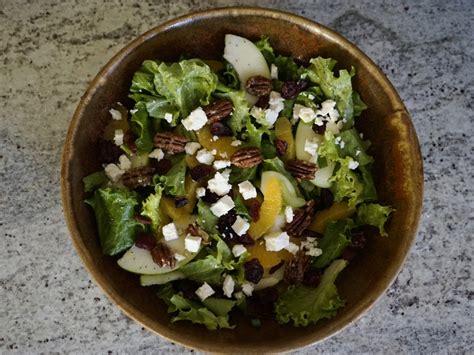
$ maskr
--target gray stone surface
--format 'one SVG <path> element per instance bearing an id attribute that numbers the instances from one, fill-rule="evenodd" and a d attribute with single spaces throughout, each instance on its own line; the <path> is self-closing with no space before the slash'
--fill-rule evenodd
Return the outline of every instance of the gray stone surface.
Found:
<path id="1" fill-rule="evenodd" d="M 148 332 L 122 314 L 91 281 L 74 250 L 64 223 L 59 194 L 59 165 L 62 143 L 73 111 L 88 83 L 113 54 L 137 35 L 165 20 L 194 10 L 235 4 L 258 5 L 288 10 L 311 18 L 337 30 L 354 42 L 380 65 L 398 90 L 412 115 L 420 139 L 425 167 L 425 204 L 418 237 L 404 268 L 393 285 L 372 310 L 355 324 L 326 342 L 301 351 L 301 353 L 473 353 L 473 255 L 473 110 L 473 1 L 361 1 L 350 3 L 343 1 L 205 1 L 179 0 L 172 3 L 155 1 L 46 1 L 0 0 L 0 213 L 0 352 L 38 353 L 42 352 L 103 353 L 107 351 L 124 353 L 183 352 L 184 350 Z"/>

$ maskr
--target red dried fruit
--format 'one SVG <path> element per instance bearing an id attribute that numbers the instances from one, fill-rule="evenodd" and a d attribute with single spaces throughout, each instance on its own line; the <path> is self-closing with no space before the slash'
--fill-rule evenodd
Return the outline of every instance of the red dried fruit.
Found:
<path id="1" fill-rule="evenodd" d="M 285 263 L 284 259 L 283 261 L 282 259 L 278 264 L 270 268 L 269 272 L 270 276 L 272 274 L 282 267 Z"/>
<path id="2" fill-rule="evenodd" d="M 160 175 L 165 175 L 168 173 L 172 166 L 172 162 L 168 159 L 165 158 L 158 161 L 154 159 L 151 159 L 151 163 L 150 165 L 154 167 L 156 169 L 156 173 Z"/>
<path id="3" fill-rule="evenodd" d="M 206 189 L 205 195 L 202 197 L 201 198 L 202 200 L 208 204 L 211 204 L 216 202 L 219 200 L 220 196 Z"/>
<path id="4" fill-rule="evenodd" d="M 151 219 L 148 217 L 140 215 L 135 215 L 134 217 L 136 221 L 142 224 L 143 224 L 147 225 L 152 223 Z"/>
<path id="5" fill-rule="evenodd" d="M 181 197 L 175 197 L 174 201 L 175 203 L 175 207 L 178 208 L 184 207 L 185 205 L 189 203 L 189 199 L 184 196 L 179 196 Z"/>
<path id="6" fill-rule="evenodd" d="M 324 135 L 326 128 L 326 122 L 322 122 L 324 123 L 321 125 L 319 125 L 313 124 L 312 128 L 315 133 L 322 135 Z"/>
<path id="7" fill-rule="evenodd" d="M 224 240 L 229 242 L 231 241 L 235 241 L 239 237 L 235 231 L 233 230 L 232 226 L 235 221 L 237 217 L 236 211 L 233 209 L 226 214 L 220 217 L 219 218 L 217 224 L 217 228 L 221 235 Z"/>
<path id="8" fill-rule="evenodd" d="M 156 247 L 157 242 L 155 237 L 151 234 L 147 234 L 143 233 L 144 234 L 139 234 L 136 239 L 135 244 L 138 248 L 149 250 L 151 250 Z"/>
<path id="9" fill-rule="evenodd" d="M 123 153 L 121 149 L 113 143 L 109 141 L 104 140 L 100 140 L 98 143 L 99 161 L 102 163 L 112 163 L 116 162 L 122 153 Z"/>
<path id="10" fill-rule="evenodd" d="M 263 267 L 260 262 L 257 258 L 255 258 L 244 263 L 245 277 L 245 279 L 255 284 L 259 282 L 263 276 L 264 271 Z"/>
<path id="11" fill-rule="evenodd" d="M 294 99 L 299 94 L 301 90 L 297 82 L 293 81 L 285 81 L 282 86 L 281 91 L 281 96 L 285 99 Z"/>
<path id="12" fill-rule="evenodd" d="M 306 270 L 306 271 L 303 278 L 303 285 L 310 287 L 317 287 L 319 284 L 321 280 L 322 276 L 322 271 L 316 268 L 312 267 L 311 267 Z"/>
<path id="13" fill-rule="evenodd" d="M 320 194 L 319 200 L 317 205 L 317 209 L 320 210 L 328 209 L 329 208 L 333 205 L 334 201 L 334 197 L 332 192 L 328 189 L 321 189 Z"/>
<path id="14" fill-rule="evenodd" d="M 248 246 L 252 246 L 255 244 L 255 240 L 247 233 L 246 233 L 241 236 L 238 236 L 236 240 L 235 240 L 237 244 L 241 244 L 248 247 Z"/>
<path id="15" fill-rule="evenodd" d="M 256 198 L 252 198 L 252 199 L 247 200 L 246 199 L 244 203 L 253 222 L 255 222 L 259 220 L 260 214 L 260 208 L 261 204 L 260 203 Z"/>
<path id="16" fill-rule="evenodd" d="M 232 136 L 233 134 L 232 129 L 221 122 L 214 122 L 216 123 L 212 123 L 210 127 L 210 131 L 213 136 Z"/>
<path id="17" fill-rule="evenodd" d="M 215 169 L 212 166 L 204 164 L 199 164 L 192 168 L 190 172 L 192 179 L 199 182 L 199 181 L 203 180 L 208 177 L 215 173 Z"/>

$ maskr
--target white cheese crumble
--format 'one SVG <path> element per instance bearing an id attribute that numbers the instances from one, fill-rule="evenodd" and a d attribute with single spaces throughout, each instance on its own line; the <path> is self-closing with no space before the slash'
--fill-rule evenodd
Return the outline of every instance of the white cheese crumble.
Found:
<path id="1" fill-rule="evenodd" d="M 247 250 L 244 246 L 240 244 L 237 244 L 232 247 L 232 252 L 233 254 L 236 258 L 239 257 L 247 251 Z"/>
<path id="2" fill-rule="evenodd" d="M 162 149 L 156 148 L 158 149 L 154 149 L 151 153 L 149 153 L 148 157 L 156 159 L 159 161 L 163 159 L 164 157 L 164 153 Z"/>
<path id="3" fill-rule="evenodd" d="M 351 170 L 355 170 L 359 166 L 359 162 L 356 161 L 352 159 L 350 159 L 348 165 L 349 169 Z"/>
<path id="4" fill-rule="evenodd" d="M 195 142 L 187 142 L 185 146 L 185 150 L 186 154 L 190 155 L 194 155 L 196 152 L 201 146 L 199 143 Z"/>
<path id="5" fill-rule="evenodd" d="M 235 299 L 239 300 L 243 298 L 244 296 L 243 292 L 241 291 L 239 291 L 235 293 L 234 294 Z"/>
<path id="6" fill-rule="evenodd" d="M 217 141 L 219 138 L 219 136 L 215 135 L 212 137 L 212 141 Z"/>
<path id="7" fill-rule="evenodd" d="M 285 232 L 275 232 L 277 233 L 272 233 L 264 237 L 265 241 L 266 250 L 269 251 L 279 251 L 286 248 L 289 244 L 289 235 Z"/>
<path id="8" fill-rule="evenodd" d="M 291 206 L 287 206 L 285 209 L 285 218 L 287 223 L 291 223 L 293 220 L 294 216 L 294 212 L 292 207 Z"/>
<path id="9" fill-rule="evenodd" d="M 231 146 L 232 146 L 236 147 L 241 145 L 242 143 L 242 141 L 238 140 L 234 140 L 231 142 Z"/>
<path id="10" fill-rule="evenodd" d="M 210 209 L 213 214 L 218 217 L 220 217 L 228 213 L 231 209 L 235 207 L 235 206 L 234 202 L 230 196 L 226 195 L 213 204 Z"/>
<path id="11" fill-rule="evenodd" d="M 316 257 L 322 254 L 322 250 L 318 248 L 317 247 L 318 243 L 316 239 L 317 238 L 307 238 L 306 240 L 301 242 L 300 247 L 301 249 L 305 250 L 305 254 L 311 256 Z"/>
<path id="12" fill-rule="evenodd" d="M 213 164 L 213 165 L 216 170 L 220 170 L 225 168 L 231 166 L 231 162 L 228 160 L 215 160 Z"/>
<path id="13" fill-rule="evenodd" d="M 269 232 L 281 232 L 281 231 L 284 226 L 286 222 L 286 219 L 284 213 L 283 213 L 276 216 L 274 223 L 270 229 Z"/>
<path id="14" fill-rule="evenodd" d="M 112 108 L 112 109 L 109 110 L 109 112 L 111 115 L 113 120 L 120 120 L 122 119 L 122 115 L 120 111 Z"/>
<path id="15" fill-rule="evenodd" d="M 168 224 L 163 226 L 162 229 L 162 233 L 165 240 L 168 241 L 175 240 L 179 238 L 178 232 L 176 226 L 174 222 L 172 222 Z"/>
<path id="16" fill-rule="evenodd" d="M 242 291 L 245 295 L 250 297 L 252 295 L 254 288 L 255 287 L 251 284 L 249 283 L 245 283 L 241 285 Z"/>
<path id="17" fill-rule="evenodd" d="M 118 165 L 111 163 L 113 164 L 110 164 L 106 165 L 104 170 L 107 177 L 113 182 L 117 182 L 124 173 L 124 171 L 117 166 Z"/>
<path id="18" fill-rule="evenodd" d="M 345 143 L 340 136 L 339 136 L 335 138 L 335 144 L 339 146 L 342 150 L 345 146 Z"/>
<path id="19" fill-rule="evenodd" d="M 215 292 L 210 285 L 205 282 L 204 284 L 195 291 L 195 294 L 203 301 L 215 293 Z"/>
<path id="20" fill-rule="evenodd" d="M 290 242 L 288 246 L 285 249 L 289 252 L 294 255 L 299 251 L 299 246 L 296 244 L 292 242 Z"/>
<path id="21" fill-rule="evenodd" d="M 213 153 L 205 149 L 202 149 L 197 152 L 196 158 L 200 163 L 210 165 L 214 160 L 215 159 Z"/>
<path id="22" fill-rule="evenodd" d="M 210 191 L 215 193 L 220 196 L 222 196 L 228 194 L 232 188 L 232 185 L 229 183 L 230 171 L 231 170 L 227 169 L 222 172 L 216 172 L 213 178 L 208 181 L 208 186 L 207 186 Z"/>
<path id="23" fill-rule="evenodd" d="M 198 106 L 198 108 L 191 112 L 188 117 L 182 120 L 182 123 L 186 130 L 190 131 L 194 130 L 195 131 L 200 129 L 206 124 L 208 120 L 206 114 L 202 108 Z"/>
<path id="24" fill-rule="evenodd" d="M 304 151 L 308 153 L 312 156 L 315 157 L 317 154 L 318 147 L 318 143 L 316 142 L 312 139 L 306 139 L 305 142 L 304 147 Z"/>
<path id="25" fill-rule="evenodd" d="M 316 117 L 316 115 L 313 109 L 312 108 L 304 107 L 304 106 L 298 110 L 298 116 L 303 122 L 308 123 L 312 123 Z"/>
<path id="26" fill-rule="evenodd" d="M 273 90 L 270 94 L 269 99 L 269 107 L 265 112 L 265 118 L 270 128 L 271 127 L 272 127 L 276 121 L 280 112 L 284 109 L 284 100 L 278 92 L 274 91 Z"/>
<path id="27" fill-rule="evenodd" d="M 355 155 L 357 156 L 362 152 L 360 150 L 356 150 Z"/>
<path id="28" fill-rule="evenodd" d="M 223 285 L 223 292 L 226 297 L 231 298 L 234 290 L 235 284 L 235 282 L 232 277 L 233 276 L 227 275 L 224 280 Z"/>
<path id="29" fill-rule="evenodd" d="M 171 123 L 173 119 L 173 115 L 170 113 L 165 113 L 164 117 L 165 121 L 168 121 L 166 122 Z"/>
<path id="30" fill-rule="evenodd" d="M 185 259 L 185 256 L 181 254 L 177 253 L 175 253 L 174 255 L 174 259 L 175 258 L 177 262 L 179 262 Z"/>
<path id="31" fill-rule="evenodd" d="M 278 68 L 275 64 L 271 64 L 271 69 L 270 67 L 271 74 L 271 78 L 277 80 L 278 80 Z"/>
<path id="32" fill-rule="evenodd" d="M 196 190 L 196 196 L 197 198 L 201 198 L 201 197 L 205 196 L 206 192 L 206 189 L 203 187 L 198 187 Z"/>
<path id="33" fill-rule="evenodd" d="M 201 237 L 195 236 L 190 235 L 192 234 L 187 234 L 185 238 L 185 249 L 191 252 L 195 253 L 199 251 L 200 245 L 202 240 Z"/>
<path id="34" fill-rule="evenodd" d="M 127 156 L 123 154 L 119 158 L 119 165 L 121 170 L 126 171 L 130 169 L 132 164 L 130 160 Z"/>
<path id="35" fill-rule="evenodd" d="M 244 219 L 240 216 L 237 216 L 236 220 L 235 221 L 231 226 L 238 236 L 241 236 L 245 234 L 248 230 L 250 226 L 250 224 Z"/>
<path id="36" fill-rule="evenodd" d="M 238 184 L 239 190 L 239 191 L 242 195 L 244 199 L 245 200 L 246 200 L 257 197 L 257 192 L 255 188 L 249 180 L 247 180 Z"/>
<path id="37" fill-rule="evenodd" d="M 119 129 L 120 130 L 115 130 L 114 135 L 114 141 L 115 145 L 120 146 L 123 144 L 124 134 L 123 130 Z"/>

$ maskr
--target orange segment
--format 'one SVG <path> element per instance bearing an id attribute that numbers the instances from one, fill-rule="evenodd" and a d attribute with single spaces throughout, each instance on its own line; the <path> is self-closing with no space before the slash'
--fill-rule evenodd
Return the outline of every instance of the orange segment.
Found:
<path id="1" fill-rule="evenodd" d="M 263 203 L 261 204 L 260 211 L 260 217 L 257 222 L 252 222 L 249 229 L 249 234 L 255 239 L 257 239 L 264 235 L 273 225 L 282 208 L 282 198 L 281 187 L 278 179 L 274 177 L 271 177 L 266 180 L 265 186 L 261 186 L 261 190 L 264 197 Z"/>
<path id="2" fill-rule="evenodd" d="M 276 137 L 287 142 L 288 144 L 287 150 L 283 156 L 283 160 L 290 160 L 295 158 L 295 143 L 292 130 L 292 126 L 289 120 L 285 117 L 280 117 L 275 124 L 275 133 Z"/>
<path id="3" fill-rule="evenodd" d="M 309 229 L 318 233 L 323 234 L 326 227 L 329 222 L 350 217 L 356 210 L 355 207 L 351 207 L 345 202 L 341 202 L 335 203 L 328 209 L 317 212 L 309 228 Z"/>
<path id="4" fill-rule="evenodd" d="M 222 159 L 229 159 L 239 148 L 231 145 L 231 144 L 234 139 L 231 137 L 219 137 L 219 140 L 213 141 L 213 137 L 210 131 L 209 124 L 200 129 L 197 133 L 199 143 L 206 149 L 210 151 L 214 149 L 217 151 L 217 155 Z"/>
<path id="5" fill-rule="evenodd" d="M 195 167 L 195 166 L 199 164 L 199 163 L 194 155 L 186 155 L 185 157 L 185 161 L 187 165 L 188 168 L 191 169 Z"/>
<path id="6" fill-rule="evenodd" d="M 260 261 L 261 265 L 265 268 L 270 268 L 280 263 L 281 259 L 277 252 L 273 252 L 267 251 L 265 247 L 265 243 L 257 243 L 248 249 L 251 259 L 256 258 Z"/>
<path id="7" fill-rule="evenodd" d="M 160 208 L 164 214 L 168 216 L 171 220 L 177 224 L 185 226 L 191 223 L 192 219 L 190 214 L 184 207 L 180 208 L 176 208 L 175 204 L 174 199 L 166 196 L 163 196 L 160 203 Z"/>

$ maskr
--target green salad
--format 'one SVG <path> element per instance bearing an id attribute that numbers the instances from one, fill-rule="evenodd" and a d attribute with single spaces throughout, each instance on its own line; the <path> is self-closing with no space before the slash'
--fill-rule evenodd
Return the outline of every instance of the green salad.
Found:
<path id="1" fill-rule="evenodd" d="M 254 326 L 259 326 L 262 319 L 271 319 L 296 326 L 305 326 L 334 316 L 344 302 L 336 287 L 336 278 L 364 246 L 370 229 L 376 228 L 381 236 L 387 236 L 384 226 L 393 209 L 378 203 L 371 172 L 373 159 L 367 152 L 370 144 L 354 126 L 354 121 L 367 107 L 351 84 L 355 69 L 334 71 L 336 61 L 330 58 L 315 57 L 303 65 L 291 57 L 275 53 L 267 36 L 254 43 L 245 38 L 228 34 L 222 59 L 218 61 L 184 57 L 175 63 L 147 59 L 133 77 L 129 90 L 130 106 L 117 103 L 110 111 L 111 118 L 98 144 L 98 156 L 104 168 L 83 178 L 88 204 L 95 213 L 100 243 L 104 254 L 118 257 L 118 265 L 129 272 L 138 274 L 141 286 L 155 288 L 158 296 L 167 306 L 172 322 L 185 321 L 201 324 L 210 329 L 235 328 L 230 314 L 242 311 Z"/>

